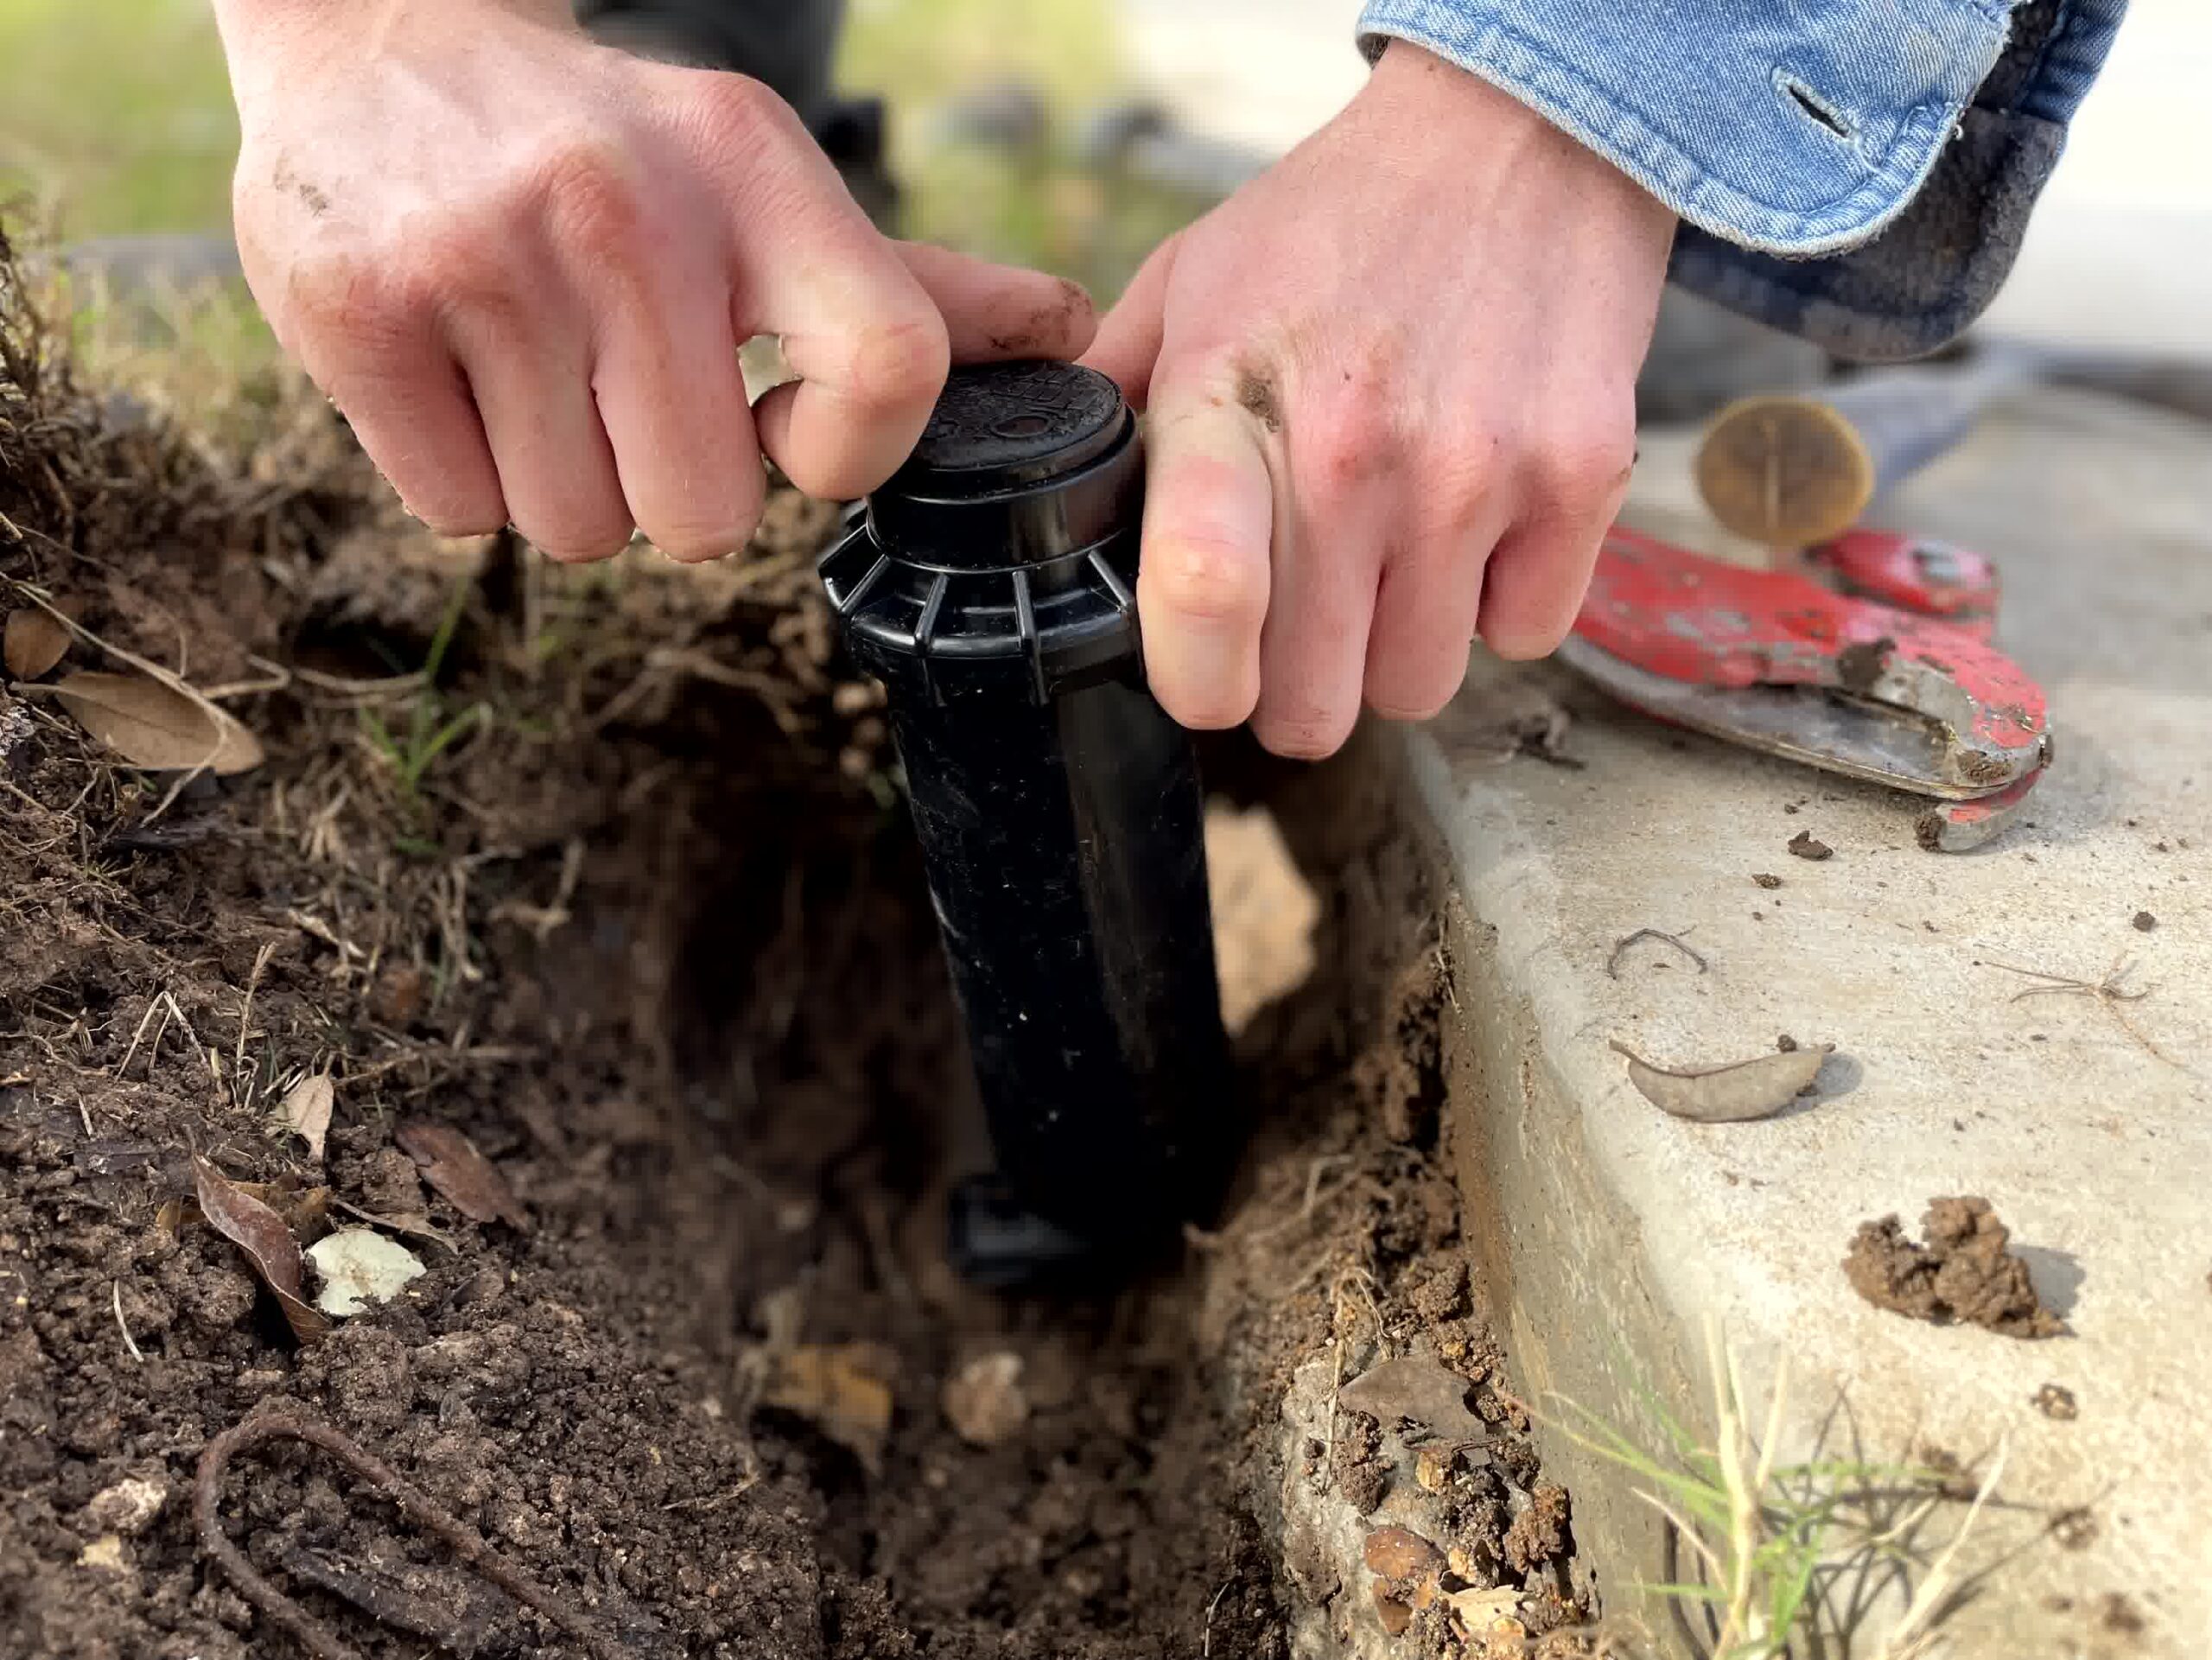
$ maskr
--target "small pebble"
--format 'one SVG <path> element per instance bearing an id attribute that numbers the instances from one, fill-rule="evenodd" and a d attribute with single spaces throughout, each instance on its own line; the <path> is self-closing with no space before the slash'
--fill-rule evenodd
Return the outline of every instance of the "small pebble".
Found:
<path id="1" fill-rule="evenodd" d="M 1367 1536 L 1363 1548 L 1363 1559 L 1370 1570 L 1385 1581 L 1411 1581 L 1435 1574 L 1445 1567 L 1446 1558 L 1430 1541 L 1407 1529 L 1393 1526 L 1376 1530 Z"/>
<path id="2" fill-rule="evenodd" d="M 2146 910 L 2138 911 L 2133 919 L 2133 925 L 2137 932 L 2152 932 L 2158 925 L 2156 917 Z"/>
<path id="3" fill-rule="evenodd" d="M 131 1538 L 143 1531 L 161 1511 L 168 1494 L 165 1485 L 158 1481 L 135 1477 L 128 1478 L 100 1491 L 86 1505 L 85 1518 L 100 1530 Z"/>
<path id="4" fill-rule="evenodd" d="M 2032 1404 L 2047 1417 L 2059 1421 L 2070 1421 L 2078 1417 L 2079 1410 L 2076 1397 L 2071 1390 L 2055 1383 L 2045 1383 L 2032 1397 Z"/>
<path id="5" fill-rule="evenodd" d="M 1788 843 L 1788 852 L 1801 858 L 1816 862 L 1827 860 L 1833 856 L 1834 849 L 1827 844 L 1816 839 L 1808 831 L 1800 831 Z"/>
<path id="6" fill-rule="evenodd" d="M 975 1447 L 998 1445 L 1020 1431 L 1029 1416 L 1029 1402 L 1020 1383 L 1023 1363 L 1020 1355 L 1001 1350 L 971 1359 L 944 1384 L 940 1401 L 946 1419 L 962 1440 Z"/>

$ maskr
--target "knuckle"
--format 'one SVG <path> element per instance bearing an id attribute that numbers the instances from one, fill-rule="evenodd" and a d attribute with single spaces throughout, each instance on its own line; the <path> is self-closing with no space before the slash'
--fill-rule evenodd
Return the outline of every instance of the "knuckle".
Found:
<path id="1" fill-rule="evenodd" d="M 486 226 L 463 217 L 422 230 L 410 255 L 394 268 L 394 283 L 405 308 L 414 315 L 446 317 L 463 313 L 477 318 L 505 318 L 519 306 L 503 239 Z"/>
<path id="2" fill-rule="evenodd" d="M 543 221 L 556 245 L 594 263 L 623 263 L 635 254 L 645 219 L 643 195 L 624 148 L 604 139 L 579 139 L 556 147 L 525 172 L 518 190 L 519 200 Z"/>
<path id="3" fill-rule="evenodd" d="M 324 249 L 296 262 L 285 279 L 285 308 L 294 326 L 307 335 L 327 334 L 344 339 L 377 340 L 389 333 L 406 307 L 385 264 L 351 248 Z"/>
<path id="4" fill-rule="evenodd" d="M 781 135 L 786 105 L 762 82 L 743 74 L 727 72 L 683 71 L 690 94 L 688 107 L 691 119 L 710 153 L 741 156 L 757 152 L 764 141 Z"/>
<path id="5" fill-rule="evenodd" d="M 1264 609 L 1265 593 L 1252 553 L 1224 533 L 1186 528 L 1165 539 L 1151 552 L 1141 571 L 1154 598 L 1170 613 L 1182 619 L 1212 624 L 1256 622 Z"/>
<path id="6" fill-rule="evenodd" d="M 1423 483 L 1421 512 L 1450 542 L 1459 543 L 1497 517 L 1494 506 L 1498 483 L 1497 455 L 1501 442 L 1495 432 L 1482 429 L 1440 437 L 1426 447 L 1420 470 Z"/>
<path id="7" fill-rule="evenodd" d="M 1605 500 L 1626 484 L 1635 450 L 1633 426 L 1608 421 L 1576 423 L 1556 429 L 1538 442 L 1533 459 L 1540 493 L 1548 504 L 1584 508 Z"/>
<path id="8" fill-rule="evenodd" d="M 865 409 L 883 411 L 902 410 L 934 402 L 950 370 L 950 342 L 943 320 L 932 311 L 906 318 L 868 322 L 855 329 L 849 344 L 844 387 L 851 400 Z"/>
<path id="9" fill-rule="evenodd" d="M 1325 499 L 1340 499 L 1354 493 L 1389 466 L 1398 451 L 1394 427 L 1380 394 L 1356 383 L 1318 405 L 1309 418 L 1294 423 L 1294 432 L 1301 437 L 1303 470 L 1311 481 L 1312 494 Z"/>

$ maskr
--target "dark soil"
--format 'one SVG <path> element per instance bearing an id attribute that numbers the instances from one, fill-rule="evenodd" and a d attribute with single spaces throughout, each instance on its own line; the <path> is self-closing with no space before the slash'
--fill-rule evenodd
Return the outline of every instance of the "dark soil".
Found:
<path id="1" fill-rule="evenodd" d="M 1263 1495 L 1281 1488 L 1273 1430 L 1285 1378 L 1312 1355 L 1430 1348 L 1468 1377 L 1505 1471 L 1452 1511 L 1455 1556 L 1532 1593 L 1531 1631 L 1570 1626 L 1568 1510 L 1502 1398 L 1503 1359 L 1464 1298 L 1456 1195 L 1437 1154 L 1436 954 L 1405 857 L 1342 772 L 1281 780 L 1225 753 L 1214 775 L 1269 793 L 1319 891 L 1316 975 L 1259 1008 L 1240 1044 L 1263 1127 L 1226 1216 L 1175 1270 L 1117 1297 L 1071 1305 L 988 1298 L 950 1275 L 939 1243 L 944 1187 L 981 1159 L 960 1040 L 874 692 L 840 668 L 810 564 L 835 512 L 785 493 L 747 556 L 683 570 L 640 549 L 609 567 L 563 570 L 506 537 L 441 544 L 404 519 L 321 403 L 280 374 L 232 392 L 235 425 L 193 431 L 73 379 L 0 281 L 0 611 L 62 604 L 88 631 L 53 671 L 168 667 L 259 736 L 267 760 L 223 779 L 132 772 L 32 685 L 0 699 L 0 1654 L 232 1660 L 302 1650 L 204 1552 L 190 1518 L 194 1472 L 211 1438 L 265 1413 L 334 1429 L 413 1483 L 617 1651 L 645 1657 L 1281 1656 L 1300 1587 L 1281 1571 Z M 489 1582 L 325 1450 L 282 1440 L 242 1453 L 219 1491 L 219 1526 L 298 1607 L 361 1656 L 582 1654 L 585 1645 Z M 365 1212 L 425 1266 L 399 1294 L 302 1345 L 239 1251 L 188 1204 L 194 1153 L 269 1200 L 303 1243 Z M 505 1219 L 471 1221 L 398 1142 L 413 1122 L 461 1131 L 512 1195 Z M 320 1158 L 281 1116 L 295 1083 L 331 1077 L 336 1112 Z M 1283 877 L 1219 882 L 1252 897 L 1271 951 Z M 1224 917 L 1224 975 L 1252 1002 L 1252 951 Z"/>
<path id="2" fill-rule="evenodd" d="M 2015 1338 L 2035 1339 L 2061 1334 L 2065 1326 L 2042 1301 L 2024 1262 L 2008 1252 L 2009 1232 L 1985 1198 L 1969 1196 L 1932 1199 L 1923 1222 L 1923 1244 L 1908 1240 L 1896 1215 L 1860 1224 L 1843 1266 L 1853 1288 L 1873 1305 L 1920 1320 L 1969 1323 Z"/>

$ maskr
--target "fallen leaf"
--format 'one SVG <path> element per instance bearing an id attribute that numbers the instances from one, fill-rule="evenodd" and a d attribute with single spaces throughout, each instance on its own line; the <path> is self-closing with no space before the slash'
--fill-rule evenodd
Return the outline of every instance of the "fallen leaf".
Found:
<path id="1" fill-rule="evenodd" d="M 1498 1621 L 1513 1619 L 1523 1593 L 1518 1587 L 1501 1586 L 1492 1588 L 1470 1588 L 1444 1593 L 1444 1599 L 1471 1634 L 1489 1631 Z"/>
<path id="2" fill-rule="evenodd" d="M 394 1135 L 398 1144 L 416 1163 L 429 1184 L 470 1220 L 483 1224 L 501 1219 L 522 1232 L 529 1230 L 530 1218 L 502 1176 L 461 1132 L 449 1126 L 417 1121 L 400 1126 Z"/>
<path id="3" fill-rule="evenodd" d="M 1731 1123 L 1753 1121 L 1770 1116 L 1813 1083 L 1834 1045 L 1809 1045 L 1709 1068 L 1675 1070 L 1655 1065 L 1616 1040 L 1610 1046 L 1628 1059 L 1630 1081 L 1649 1100 L 1673 1116 L 1701 1123 Z"/>
<path id="4" fill-rule="evenodd" d="M 280 1105 L 280 1114 L 287 1128 L 305 1140 L 310 1157 L 319 1162 L 323 1157 L 325 1142 L 334 1108 L 334 1084 L 327 1074 L 317 1074 L 302 1078 L 288 1091 Z"/>
<path id="5" fill-rule="evenodd" d="M 327 1318 L 304 1301 L 302 1260 L 298 1244 L 281 1216 L 263 1201 L 232 1183 L 200 1156 L 194 1154 L 196 1199 L 202 1215 L 213 1227 L 240 1249 L 261 1281 L 275 1295 L 296 1337 L 303 1344 L 315 1341 L 331 1329 Z"/>
<path id="6" fill-rule="evenodd" d="M 277 1214 L 296 1239 L 312 1239 L 327 1230 L 327 1210 L 337 1202 L 326 1185 L 303 1189 L 288 1176 L 275 1182 L 232 1182 L 232 1191 L 267 1205 Z M 156 1225 L 175 1237 L 187 1228 L 202 1224 L 207 1220 L 195 1199 L 180 1197 L 166 1202 L 156 1216 Z"/>
<path id="7" fill-rule="evenodd" d="M 1490 1428 L 1465 1404 L 1469 1381 L 1429 1357 L 1408 1356 L 1380 1363 L 1343 1387 L 1338 1396 L 1340 1406 L 1370 1414 L 1388 1425 L 1408 1420 L 1442 1439 L 1465 1442 L 1486 1441 Z"/>
<path id="8" fill-rule="evenodd" d="M 311 1245 L 305 1253 L 321 1282 L 315 1306 L 325 1313 L 341 1318 L 359 1313 L 369 1304 L 389 1301 L 409 1282 L 427 1272 L 423 1262 L 404 1246 L 368 1227 L 340 1229 Z"/>
<path id="9" fill-rule="evenodd" d="M 0 656 L 9 674 L 17 680 L 33 680 L 47 673 L 64 658 L 73 638 L 66 625 L 41 609 L 26 608 L 9 613 L 0 640 Z"/>
<path id="10" fill-rule="evenodd" d="M 890 1423 L 893 1398 L 890 1380 L 895 1371 L 895 1357 L 883 1345 L 866 1342 L 831 1345 L 800 1345 L 776 1358 L 775 1368 L 760 1397 L 760 1404 L 793 1413 L 809 1421 L 832 1440 L 853 1452 L 870 1475 L 880 1473 L 882 1453 Z"/>
<path id="11" fill-rule="evenodd" d="M 944 1382 L 940 1402 L 945 1418 L 961 1439 L 976 1447 L 991 1447 L 1004 1441 L 1018 1432 L 1027 1420 L 1030 1404 L 1020 1382 L 1024 1363 L 1019 1354 L 1002 1351 L 976 1357 Z"/>
<path id="12" fill-rule="evenodd" d="M 81 671 L 67 676 L 53 688 L 56 697 L 87 732 L 133 766 L 153 771 L 187 770 L 205 766 L 219 774 L 234 774 L 259 765 L 264 756 L 258 740 L 232 719 L 150 677 Z"/>

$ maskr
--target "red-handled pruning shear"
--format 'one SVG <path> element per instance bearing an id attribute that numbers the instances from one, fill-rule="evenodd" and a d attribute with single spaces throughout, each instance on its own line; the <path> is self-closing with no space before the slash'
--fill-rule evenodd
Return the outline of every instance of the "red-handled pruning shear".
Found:
<path id="1" fill-rule="evenodd" d="M 1835 582 L 1833 588 L 1796 573 L 1743 569 L 1618 526 L 1610 531 L 1562 660 L 1618 698 L 1660 719 L 1745 746 L 1934 798 L 1916 825 L 1923 847 L 1961 851 L 1987 841 L 2011 823 L 2050 757 L 2043 691 L 2029 676 L 1989 643 L 1997 603 L 1997 575 L 1986 557 L 1945 544 L 1882 531 L 1853 531 L 1810 552 L 1808 561 Z"/>

